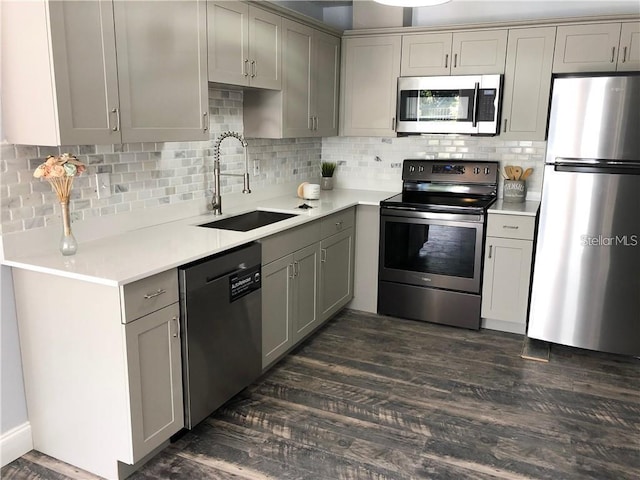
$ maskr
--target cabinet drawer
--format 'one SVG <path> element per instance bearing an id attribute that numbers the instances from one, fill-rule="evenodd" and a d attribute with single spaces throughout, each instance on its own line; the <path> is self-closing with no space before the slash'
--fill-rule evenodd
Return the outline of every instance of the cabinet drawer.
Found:
<path id="1" fill-rule="evenodd" d="M 124 323 L 128 323 L 134 320 L 178 301 L 178 277 L 176 269 L 172 269 L 124 286 L 123 290 L 125 317 Z"/>
<path id="2" fill-rule="evenodd" d="M 355 208 L 350 208 L 325 217 L 321 221 L 321 238 L 323 239 L 340 232 L 350 227 L 353 227 L 355 222 Z"/>
<path id="3" fill-rule="evenodd" d="M 489 214 L 487 229 L 487 236 L 528 240 L 533 240 L 535 227 L 535 217 L 531 216 L 500 214 Z"/>
<path id="4" fill-rule="evenodd" d="M 320 221 L 313 221 L 299 227 L 290 229 L 285 231 L 265 238 L 260 241 L 262 245 L 262 265 L 265 265 L 284 256 L 318 241 L 320 234 Z"/>

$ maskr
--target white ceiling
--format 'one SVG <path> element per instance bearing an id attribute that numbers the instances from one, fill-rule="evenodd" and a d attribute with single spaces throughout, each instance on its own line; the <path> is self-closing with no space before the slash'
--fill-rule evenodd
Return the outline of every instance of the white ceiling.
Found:
<path id="1" fill-rule="evenodd" d="M 429 7 L 413 8 L 413 26 L 440 26 L 461 24 L 529 20 L 552 18 L 630 14 L 640 15 L 640 0 L 453 0 L 446 4 Z M 351 7 L 352 1 L 283 0 L 274 2 L 342 29 L 350 28 L 352 12 Z M 358 1 L 372 1 L 370 0 L 354 0 Z"/>

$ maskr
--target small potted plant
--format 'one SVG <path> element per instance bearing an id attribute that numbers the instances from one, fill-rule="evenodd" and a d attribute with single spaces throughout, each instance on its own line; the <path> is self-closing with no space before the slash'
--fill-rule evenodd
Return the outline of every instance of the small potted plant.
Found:
<path id="1" fill-rule="evenodd" d="M 333 175 L 337 165 L 335 162 L 322 162 L 321 165 L 321 175 L 322 173 L 321 189 L 326 190 L 333 190 Z"/>

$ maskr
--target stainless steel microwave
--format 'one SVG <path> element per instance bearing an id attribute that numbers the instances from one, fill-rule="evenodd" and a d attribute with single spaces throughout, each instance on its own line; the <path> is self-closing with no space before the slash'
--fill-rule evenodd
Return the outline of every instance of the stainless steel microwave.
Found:
<path id="1" fill-rule="evenodd" d="M 398 82 L 398 97 L 396 130 L 398 134 L 449 133 L 484 135 L 495 135 L 499 132 L 502 74 L 489 75 L 442 76 L 432 77 L 399 77 Z"/>

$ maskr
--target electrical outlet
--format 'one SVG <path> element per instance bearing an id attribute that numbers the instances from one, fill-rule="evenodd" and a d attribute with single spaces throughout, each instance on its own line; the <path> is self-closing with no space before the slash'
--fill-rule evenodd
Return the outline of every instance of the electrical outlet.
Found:
<path id="1" fill-rule="evenodd" d="M 111 197 L 112 191 L 111 193 L 111 188 L 110 173 L 97 173 L 96 176 L 96 190 L 98 198 L 107 198 Z"/>
<path id="2" fill-rule="evenodd" d="M 253 175 L 255 176 L 259 176 L 260 174 L 260 164 L 259 160 L 254 160 L 253 165 Z"/>

